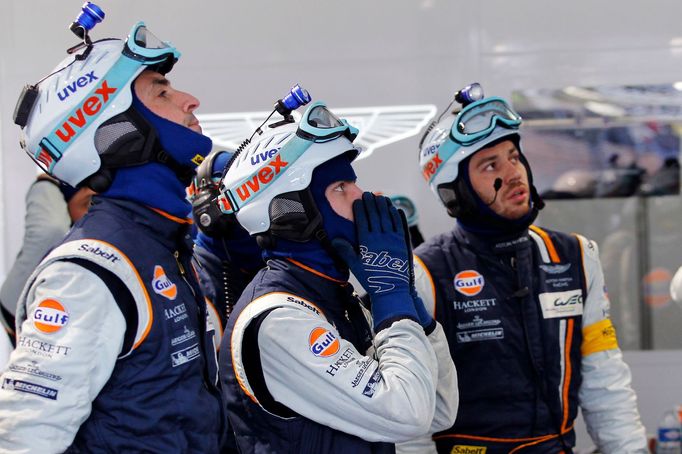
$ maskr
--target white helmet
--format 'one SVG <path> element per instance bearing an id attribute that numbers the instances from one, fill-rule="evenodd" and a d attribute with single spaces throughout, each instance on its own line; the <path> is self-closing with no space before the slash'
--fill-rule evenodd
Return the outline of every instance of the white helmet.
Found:
<path id="1" fill-rule="evenodd" d="M 130 134 L 138 133 L 132 123 L 124 121 L 108 121 L 127 110 L 132 102 L 131 84 L 144 69 L 153 69 L 163 74 L 168 73 L 181 54 L 171 44 L 161 41 L 148 31 L 143 22 L 139 22 L 132 27 L 127 40 L 106 39 L 83 45 L 66 58 L 47 76 L 34 85 L 25 87 L 17 103 L 14 116 L 17 124 L 22 127 L 21 146 L 42 169 L 51 175 L 75 187 L 105 166 L 116 167 L 138 164 L 149 160 L 149 156 L 120 156 L 118 146 L 123 141 L 131 142 Z M 147 153 L 151 155 L 150 147 L 143 146 Z"/>
<path id="2" fill-rule="evenodd" d="M 252 235 L 268 233 L 295 241 L 308 241 L 321 224 L 321 217 L 315 206 L 308 188 L 315 168 L 336 157 L 349 152 L 354 160 L 358 152 L 352 142 L 359 132 L 345 121 L 338 118 L 321 102 L 315 102 L 308 107 L 298 124 L 291 122 L 281 122 L 270 125 L 241 151 L 235 155 L 221 183 L 220 209 L 225 213 L 235 213 L 239 223 Z"/>
<path id="3" fill-rule="evenodd" d="M 476 152 L 502 138 L 512 136 L 518 137 L 518 129 L 521 123 L 521 117 L 501 98 L 490 96 L 471 103 L 458 112 L 449 112 L 425 133 L 420 144 L 419 165 L 423 176 L 432 190 L 447 207 L 451 200 L 451 190 L 442 185 L 450 186 L 458 177 L 460 163 Z"/>

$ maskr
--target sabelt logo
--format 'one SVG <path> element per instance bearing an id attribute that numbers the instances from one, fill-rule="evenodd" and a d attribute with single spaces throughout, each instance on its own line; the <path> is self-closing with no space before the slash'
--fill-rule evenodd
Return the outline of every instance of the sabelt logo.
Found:
<path id="1" fill-rule="evenodd" d="M 83 101 L 83 102 L 69 118 L 62 124 L 61 129 L 57 129 L 55 133 L 62 142 L 67 143 L 76 135 L 76 131 L 87 126 L 90 117 L 95 116 L 110 99 L 110 95 L 116 92 L 118 88 L 109 86 L 106 80 L 94 91 L 94 94 Z"/>
<path id="2" fill-rule="evenodd" d="M 328 357 L 337 353 L 340 348 L 340 342 L 334 333 L 323 327 L 317 327 L 311 331 L 309 338 L 309 344 L 311 352 L 316 356 L 321 357 Z"/>
<path id="3" fill-rule="evenodd" d="M 454 288 L 460 293 L 467 296 L 474 296 L 480 293 L 484 286 L 485 282 L 483 276 L 475 270 L 466 270 L 457 274 L 454 279 Z"/>
<path id="4" fill-rule="evenodd" d="M 464 445 L 455 445 L 450 452 L 450 454 L 486 454 L 487 450 L 487 447 L 476 446 Z"/>
<path id="5" fill-rule="evenodd" d="M 68 323 L 69 319 L 69 315 L 64 306 L 58 301 L 51 299 L 46 299 L 39 303 L 35 310 L 34 310 L 32 318 L 35 328 L 44 333 L 53 333 L 58 331 Z"/>
<path id="6" fill-rule="evenodd" d="M 177 288 L 175 284 L 168 278 L 164 270 L 160 265 L 156 265 L 154 269 L 154 277 L 152 283 L 153 288 L 155 293 L 161 295 L 170 300 L 174 300 L 177 295 Z"/>
<path id="7" fill-rule="evenodd" d="M 434 157 L 425 164 L 422 168 L 422 174 L 425 180 L 429 181 L 431 177 L 435 174 L 438 169 L 443 162 L 438 153 L 436 153 Z"/>
<path id="8" fill-rule="evenodd" d="M 236 193 L 242 202 L 255 195 L 274 179 L 273 178 L 281 172 L 289 163 L 285 161 L 283 161 L 281 155 L 277 154 L 275 158 L 268 162 L 267 166 L 262 168 L 248 180 L 236 189 Z"/>

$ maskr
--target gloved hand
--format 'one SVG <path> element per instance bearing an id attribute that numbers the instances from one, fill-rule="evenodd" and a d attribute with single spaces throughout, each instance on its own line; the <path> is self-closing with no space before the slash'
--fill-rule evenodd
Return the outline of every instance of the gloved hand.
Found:
<path id="1" fill-rule="evenodd" d="M 394 321 L 403 318 L 419 319 L 413 300 L 412 292 L 413 274 L 411 249 L 404 225 L 404 216 L 392 204 L 388 198 L 365 192 L 361 200 L 356 200 L 353 205 L 354 220 L 359 246 L 359 253 L 346 241 L 338 238 L 331 241 L 333 245 L 368 294 L 371 302 L 375 333 L 388 326 Z"/>

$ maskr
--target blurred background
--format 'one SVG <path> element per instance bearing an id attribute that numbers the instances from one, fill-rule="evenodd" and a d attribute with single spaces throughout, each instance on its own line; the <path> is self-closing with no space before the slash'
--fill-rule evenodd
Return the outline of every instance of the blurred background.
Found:
<path id="1" fill-rule="evenodd" d="M 533 168 L 537 186 L 548 202 L 537 223 L 550 228 L 579 232 L 599 242 L 619 342 L 632 369 L 645 426 L 653 433 L 663 411 L 682 402 L 682 308 L 670 299 L 669 281 L 682 262 L 682 203 L 679 183 L 680 134 L 682 130 L 682 2 L 667 0 L 541 2 L 536 0 L 462 2 L 458 0 L 389 0 L 329 2 L 311 0 L 218 2 L 99 0 L 107 19 L 93 30 L 93 38 L 123 37 L 135 21 L 142 19 L 159 38 L 172 41 L 184 55 L 169 77 L 175 86 L 201 99 L 200 114 L 265 111 L 296 82 L 308 89 L 315 100 L 325 100 L 331 108 L 432 104 L 444 109 L 456 90 L 473 81 L 481 82 L 487 94 L 509 98 L 525 120 L 522 144 Z M 23 230 L 24 196 L 36 173 L 34 165 L 18 146 L 19 131 L 12 121 L 12 112 L 22 86 L 45 76 L 77 41 L 67 28 L 83 2 L 78 0 L 4 0 L 0 6 L 0 278 L 4 276 L 20 248 Z M 380 149 L 358 164 L 359 183 L 364 189 L 408 196 L 418 207 L 421 230 L 425 239 L 454 225 L 422 180 L 417 167 L 418 135 Z M 580 426 L 578 447 L 592 444 Z"/>

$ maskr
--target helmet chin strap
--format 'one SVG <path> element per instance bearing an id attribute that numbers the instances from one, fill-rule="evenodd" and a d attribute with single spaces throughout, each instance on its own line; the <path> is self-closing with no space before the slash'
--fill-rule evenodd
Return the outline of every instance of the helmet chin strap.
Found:
<path id="1" fill-rule="evenodd" d="M 136 166 L 152 162 L 157 162 L 170 168 L 185 186 L 189 185 L 194 174 L 194 168 L 180 163 L 162 148 L 156 129 L 132 106 L 128 110 L 109 119 L 99 127 L 95 135 L 95 145 L 101 160 L 101 166 L 100 170 L 88 178 L 84 184 L 99 193 L 106 191 L 111 185 L 116 169 Z"/>

